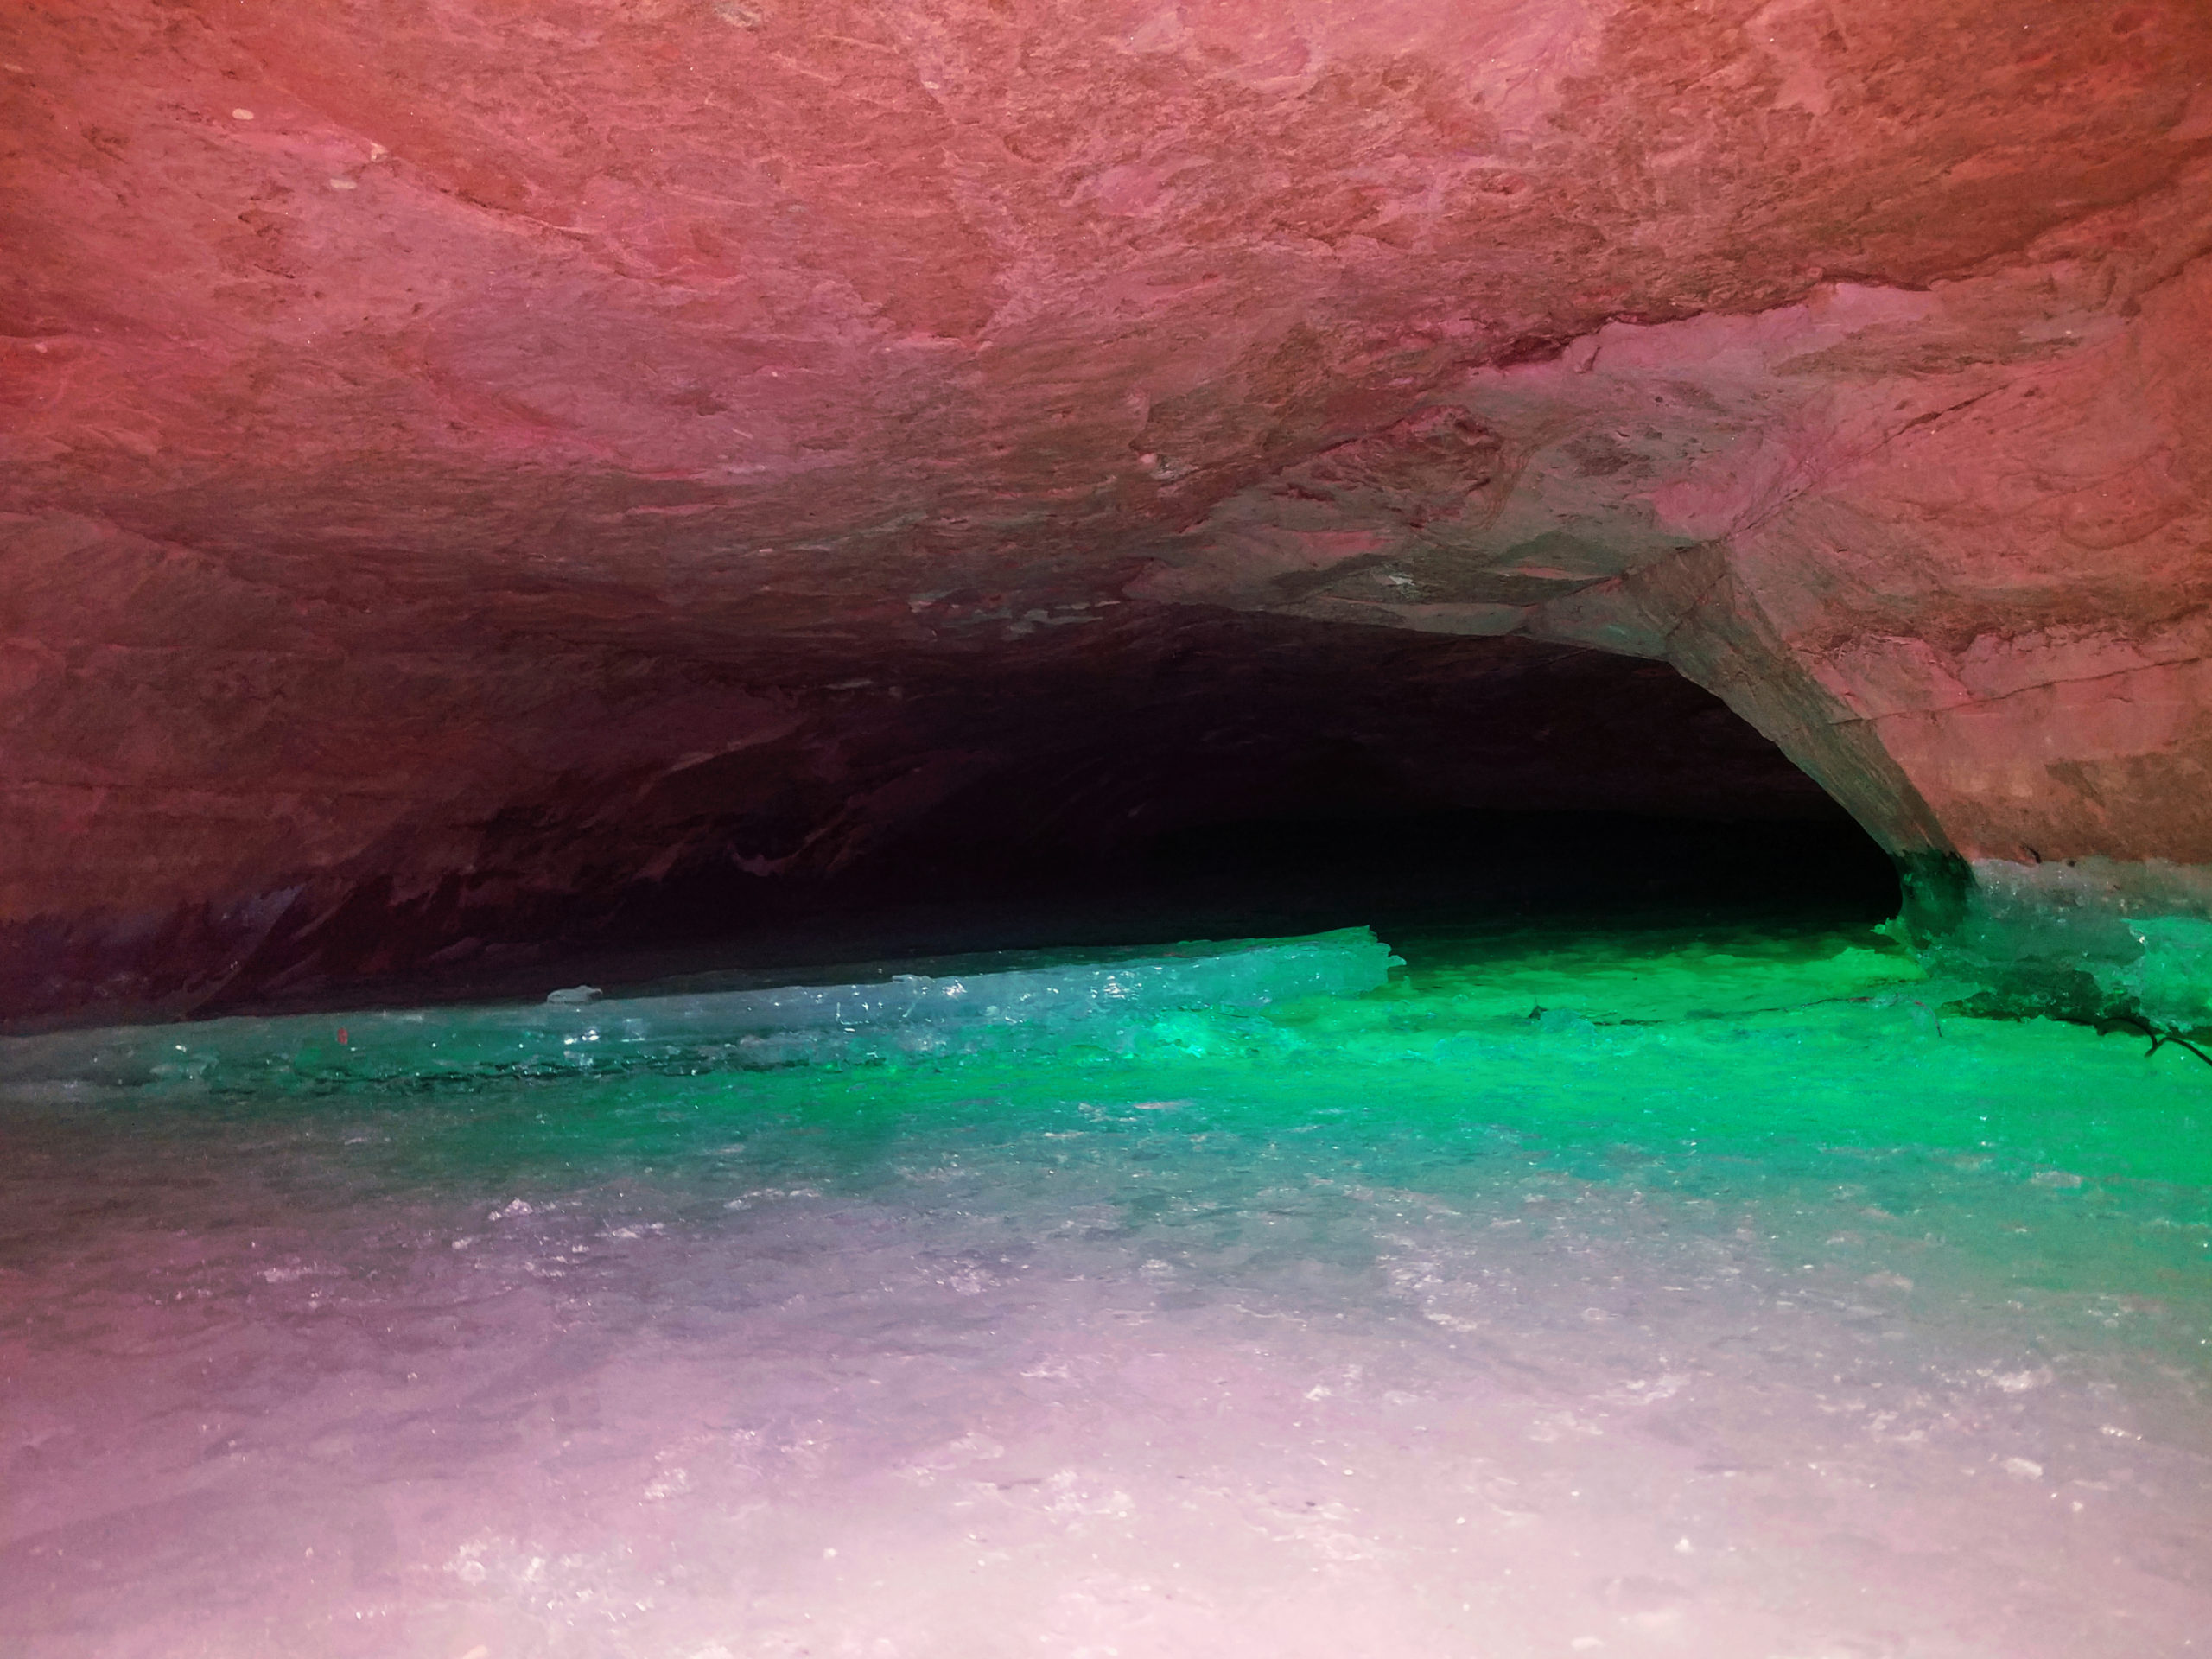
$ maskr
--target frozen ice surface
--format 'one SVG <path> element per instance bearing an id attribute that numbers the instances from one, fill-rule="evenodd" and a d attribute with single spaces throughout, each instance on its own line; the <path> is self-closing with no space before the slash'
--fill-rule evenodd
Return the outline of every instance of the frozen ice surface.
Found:
<path id="1" fill-rule="evenodd" d="M 1753 933 L 1428 942 L 1397 983 L 1361 997 L 1222 1012 L 1154 1006 L 1116 1016 L 1124 1040 L 753 1070 L 439 1073 L 301 1090 L 224 1068 L 116 1082 L 22 1071 L 0 1094 L 0 1649 L 26 1659 L 356 1655 L 673 1659 L 797 1655 L 925 1657 L 1700 1656 L 1700 1659 L 2139 1659 L 2202 1650 L 2212 1634 L 2212 1071 L 2169 1045 L 1947 1012 L 1899 957 L 1860 939 Z"/>
<path id="2" fill-rule="evenodd" d="M 230 1018 L 194 1024 L 73 1032 L 0 1044 L 0 1082 L 70 1081 L 138 1084 L 175 1078 L 227 1084 L 454 1079 L 481 1074 L 530 1074 L 652 1065 L 691 1071 L 952 1054 L 1124 1041 L 1129 1020 L 1183 1010 L 1254 1009 L 1308 997 L 1357 995 L 1382 986 L 1395 959 L 1366 927 L 1297 938 L 1184 944 L 1148 952 L 1102 951 L 1075 960 L 991 966 L 968 974 L 890 976 L 879 982 L 605 997 L 593 986 L 556 990 L 541 1003 L 259 1019 Z"/>

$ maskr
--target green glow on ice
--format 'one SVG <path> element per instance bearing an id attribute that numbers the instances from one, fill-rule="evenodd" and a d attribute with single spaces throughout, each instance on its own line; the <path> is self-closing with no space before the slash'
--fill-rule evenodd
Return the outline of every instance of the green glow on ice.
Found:
<path id="1" fill-rule="evenodd" d="M 1975 1020 L 1929 1003 L 1910 957 L 1872 932 L 1743 927 L 1440 937 L 1402 945 L 1412 963 L 1380 991 L 1253 1010 L 1183 1011 L 1143 1017 L 1109 1044 L 1085 1038 L 972 1055 L 740 1072 L 635 1070 L 598 1076 L 384 1081 L 302 1095 L 282 1084 L 76 1091 L 60 1085 L 16 1085 L 16 1105 L 92 1106 L 105 1135 L 124 1127 L 229 1141 L 251 1130 L 281 1143 L 354 1135 L 350 1170 L 402 1185 L 473 1179 L 488 1191 L 536 1179 L 564 1185 L 644 1169 L 679 1183 L 693 1170 L 723 1179 L 734 1139 L 761 1181 L 869 1185 L 906 1135 L 972 1135 L 998 1147 L 1045 1145 L 1054 1134 L 1221 1137 L 1221 1148 L 1299 1133 L 1360 1150 L 1375 1179 L 1398 1180 L 1525 1145 L 1580 1179 L 1699 1185 L 1705 1172 L 1752 1159 L 1768 1173 L 1834 1172 L 1840 1160 L 1944 1159 L 2071 1194 L 2088 1183 L 2151 1183 L 2198 1191 L 2188 1207 L 2199 1228 L 2212 1169 L 2212 1071 L 2187 1052 L 2054 1021 Z"/>
<path id="2" fill-rule="evenodd" d="M 0 1047 L 0 1264 L 48 1401 L 111 1400 L 144 1416 L 139 1466 L 85 1461 L 118 1492 L 281 1490 L 270 1554 L 321 1575 L 294 1542 L 418 1487 L 413 1594 L 556 1610 L 538 1570 L 644 1610 L 670 1560 L 767 1605 L 796 1580 L 793 1651 L 849 1596 L 843 1564 L 912 1580 L 922 1618 L 988 1580 L 968 1549 L 982 1515 L 1021 1582 L 1090 1584 L 1105 1550 L 1153 1583 L 1185 1569 L 1214 1597 L 1256 1560 L 1252 1596 L 1371 1582 L 1378 1609 L 1435 1597 L 1454 1637 L 1392 1650 L 1485 1651 L 1492 1613 L 1448 1617 L 1484 1560 L 1495 1611 L 1611 1618 L 1610 1558 L 1689 1586 L 1700 1609 L 1771 1608 L 1776 1635 L 1726 1652 L 1783 1652 L 1824 1605 L 1872 1609 L 1869 1652 L 1907 1615 L 1932 1632 L 2072 1618 L 2041 1653 L 2166 1653 L 2202 1620 L 2164 1587 L 2203 1538 L 2212 1383 L 2212 1068 L 2175 1046 L 2048 1020 L 1963 1017 L 1905 953 L 1866 930 L 1745 926 L 1399 937 L 1408 964 L 1365 993 L 1211 1009 L 1120 997 L 1096 1018 L 958 1027 L 949 1046 L 745 1051 L 714 1041 L 543 1065 L 563 1016 L 478 1009 L 479 1058 L 523 1029 L 529 1063 L 390 1071 L 454 1025 L 405 1019 L 387 1057 L 311 1052 L 345 1018 L 216 1033 L 182 1027 Z M 1277 1493 L 1300 1515 L 1326 1502 L 1392 1542 L 1372 1560 L 1282 1556 Z M 560 1542 L 575 1515 L 640 1548 L 635 1567 Z M 218 1551 L 184 1584 L 210 1605 L 248 1577 Z M 107 1546 L 84 1604 L 135 1618 Z M 435 1566 L 472 1548 L 512 1578 L 469 1585 Z M 51 1507 L 86 1478 L 25 1462 Z M 709 1651 L 703 1621 L 635 1651 Z M 207 1450 L 226 1413 L 243 1420 L 244 1452 Z M 1205 1554 L 1255 1515 L 1252 1556 Z M 2092 1595 L 2066 1579 L 2088 1539 L 2101 1581 Z M 995 1631 L 1026 1616 L 1001 1587 L 984 1606 Z M 1514 1508 L 1476 1507 L 1494 1477 Z M 1563 1652 L 1580 1623 L 1525 1650 Z"/>

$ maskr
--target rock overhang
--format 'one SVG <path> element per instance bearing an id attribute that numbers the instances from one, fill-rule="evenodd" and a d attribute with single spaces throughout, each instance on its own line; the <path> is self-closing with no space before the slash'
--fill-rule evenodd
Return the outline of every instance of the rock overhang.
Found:
<path id="1" fill-rule="evenodd" d="M 0 84 L 11 109 L 4 333 L 17 871 L 9 921 L 246 905 L 383 857 L 402 887 L 467 868 L 486 823 L 636 773 L 714 778 L 925 658 L 971 690 L 1041 647 L 1167 639 L 1201 608 L 1363 633 L 1375 626 L 1662 657 L 1732 703 L 1897 851 L 2001 865 L 2206 865 L 2209 385 L 2192 345 L 2207 330 L 2212 20 L 2186 3 L 2133 5 L 2088 23 L 2066 5 L 1679 6 L 1630 3 L 817 6 L 670 4 L 47 7 L 14 22 Z M 931 801 L 959 766 L 931 759 L 895 798 Z"/>

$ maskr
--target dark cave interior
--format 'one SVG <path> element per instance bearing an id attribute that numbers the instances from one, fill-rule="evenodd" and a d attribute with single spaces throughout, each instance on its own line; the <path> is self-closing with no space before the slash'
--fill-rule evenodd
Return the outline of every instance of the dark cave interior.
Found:
<path id="1" fill-rule="evenodd" d="M 781 741 L 609 785 L 586 779 L 493 823 L 475 870 L 405 896 L 372 878 L 329 899 L 308 893 L 196 1014 L 293 1009 L 382 999 L 435 1001 L 535 992 L 551 979 L 622 986 L 711 969 L 774 970 L 997 950 L 1294 933 L 1368 922 L 1402 932 L 1500 926 L 1536 916 L 1611 922 L 1796 911 L 1872 923 L 1896 912 L 1898 889 L 1891 859 L 1816 785 L 1728 708 L 1665 664 L 1522 639 L 1471 639 L 1187 611 L 1166 627 L 1153 620 L 1043 640 L 1014 661 L 915 657 L 830 690 Z"/>

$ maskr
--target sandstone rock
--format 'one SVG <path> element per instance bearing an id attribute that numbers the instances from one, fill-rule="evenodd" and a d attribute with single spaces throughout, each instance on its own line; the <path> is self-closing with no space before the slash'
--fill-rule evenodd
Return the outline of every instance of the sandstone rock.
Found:
<path id="1" fill-rule="evenodd" d="M 2069 869 L 2107 914 L 2199 916 L 2212 849 L 2212 14 L 2185 0 L 2089 13 L 2059 0 L 1669 4 L 1656 0 L 960 1 L 911 9 L 788 0 L 499 5 L 57 3 L 10 18 L 0 49 L 2 673 L 10 690 L 0 910 L 11 1010 L 67 1007 L 110 993 L 184 1008 L 298 971 L 362 971 L 550 925 L 576 902 L 720 858 L 761 874 L 846 868 L 1010 778 L 1123 771 L 1201 816 L 1217 754 L 1142 774 L 1146 722 L 1224 727 L 1278 779 L 1315 721 L 1398 774 L 1452 771 L 1455 721 L 1402 721 L 1374 675 L 1441 686 L 1529 737 L 1467 744 L 1440 800 L 1682 804 L 1689 765 L 1606 769 L 1694 702 L 1579 652 L 1663 659 L 1735 708 L 1894 851 L 1996 900 Z M 1762 811 L 1790 791 L 1719 744 L 1707 762 Z M 1294 660 L 1342 695 L 1253 706 L 1238 677 L 1283 689 Z M 1207 690 L 1161 685 L 1190 649 L 1224 658 Z M 1542 690 L 1576 741 L 1536 741 Z M 1119 699 L 1121 728 L 1074 715 Z"/>

